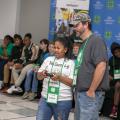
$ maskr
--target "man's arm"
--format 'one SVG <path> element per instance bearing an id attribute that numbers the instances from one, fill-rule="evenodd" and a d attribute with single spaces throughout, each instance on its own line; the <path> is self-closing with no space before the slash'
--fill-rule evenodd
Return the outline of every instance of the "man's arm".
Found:
<path id="1" fill-rule="evenodd" d="M 37 57 L 36 58 L 37 51 L 35 45 L 33 45 L 32 50 L 32 55 L 30 61 L 35 61 Z"/>
<path id="2" fill-rule="evenodd" d="M 103 61 L 98 64 L 97 65 L 94 73 L 92 82 L 90 87 L 88 91 L 87 90 L 87 95 L 91 97 L 95 97 L 95 92 L 102 80 L 106 69 L 107 62 Z"/>

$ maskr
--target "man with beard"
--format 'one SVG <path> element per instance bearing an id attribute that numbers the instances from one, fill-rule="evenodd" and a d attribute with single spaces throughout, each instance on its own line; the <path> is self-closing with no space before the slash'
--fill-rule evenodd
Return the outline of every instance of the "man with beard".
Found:
<path id="1" fill-rule="evenodd" d="M 99 118 L 99 111 L 102 105 L 104 98 L 105 90 L 109 88 L 109 79 L 108 66 L 107 61 L 108 63 L 107 49 L 105 44 L 103 40 L 100 36 L 96 36 L 98 35 L 92 33 L 91 28 L 91 20 L 90 16 L 84 13 L 79 13 L 75 15 L 72 22 L 71 21 L 71 25 L 76 32 L 76 34 L 80 36 L 80 37 L 83 42 L 80 48 L 79 53 L 77 59 L 75 63 L 74 78 L 73 85 L 76 86 L 76 108 L 75 110 L 76 118 L 74 119 L 79 120 L 98 120 Z"/>

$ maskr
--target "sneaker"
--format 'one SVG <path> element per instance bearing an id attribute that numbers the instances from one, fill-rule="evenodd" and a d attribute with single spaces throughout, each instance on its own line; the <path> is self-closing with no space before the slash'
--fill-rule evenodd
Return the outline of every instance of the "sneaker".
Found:
<path id="1" fill-rule="evenodd" d="M 29 92 L 25 92 L 22 97 L 22 99 L 27 99 L 29 96 Z"/>
<path id="2" fill-rule="evenodd" d="M 15 87 L 13 90 L 13 92 L 15 92 L 19 93 L 23 92 L 22 88 L 18 87 Z"/>
<path id="3" fill-rule="evenodd" d="M 37 93 L 31 92 L 29 95 L 28 100 L 32 101 L 36 98 L 34 97 L 37 97 Z"/>
<path id="4" fill-rule="evenodd" d="M 19 92 L 19 93 L 23 92 L 22 88 L 18 87 L 14 87 L 16 86 L 14 85 L 10 87 L 7 91 L 8 94 L 12 94 L 14 92 Z"/>
<path id="5" fill-rule="evenodd" d="M 10 87 L 7 91 L 8 94 L 12 94 L 14 89 L 15 89 L 15 86 L 14 85 Z"/>
<path id="6" fill-rule="evenodd" d="M 113 106 L 112 111 L 110 115 L 111 118 L 117 118 L 117 107 Z"/>
<path id="7" fill-rule="evenodd" d="M 3 87 L 3 81 L 0 81 L 0 91 Z"/>

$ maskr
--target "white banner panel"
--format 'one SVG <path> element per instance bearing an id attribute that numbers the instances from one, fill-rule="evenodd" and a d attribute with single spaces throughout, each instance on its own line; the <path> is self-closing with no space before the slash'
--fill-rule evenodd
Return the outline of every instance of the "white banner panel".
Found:
<path id="1" fill-rule="evenodd" d="M 57 0 L 56 7 L 61 8 L 75 9 L 89 10 L 89 0 Z"/>
<path id="2" fill-rule="evenodd" d="M 72 16 L 80 12 L 81 13 L 88 13 L 89 7 L 89 0 L 57 0 L 56 3 L 56 13 L 55 15 L 56 23 L 55 27 L 56 25 L 55 31 L 56 35 L 61 35 L 59 36 L 64 35 L 66 35 L 66 33 L 69 37 L 70 33 L 70 30 L 68 25 L 72 19 L 74 17 Z"/>

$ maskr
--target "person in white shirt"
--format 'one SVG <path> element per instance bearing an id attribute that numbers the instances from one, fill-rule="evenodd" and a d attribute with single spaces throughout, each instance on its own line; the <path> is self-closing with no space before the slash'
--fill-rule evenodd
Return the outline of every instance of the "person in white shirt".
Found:
<path id="1" fill-rule="evenodd" d="M 73 100 L 71 85 L 72 87 L 72 83 L 74 71 L 74 62 L 75 61 L 71 60 L 72 54 L 72 45 L 69 40 L 70 39 L 64 38 L 57 38 L 55 41 L 55 56 L 48 57 L 43 63 L 38 71 L 38 74 L 39 80 L 43 80 L 43 86 L 41 96 L 41 98 L 39 102 L 36 120 L 51 120 L 52 115 L 53 115 L 55 120 L 61 119 L 62 120 L 68 120 L 69 113 L 72 107 L 72 98 Z"/>

